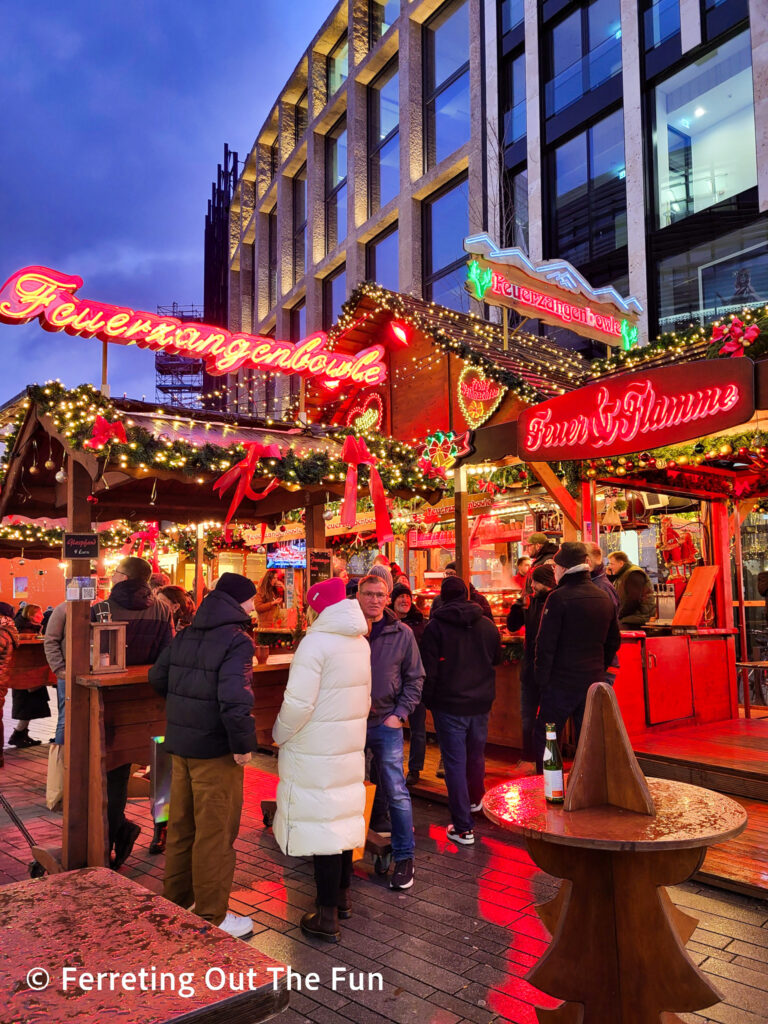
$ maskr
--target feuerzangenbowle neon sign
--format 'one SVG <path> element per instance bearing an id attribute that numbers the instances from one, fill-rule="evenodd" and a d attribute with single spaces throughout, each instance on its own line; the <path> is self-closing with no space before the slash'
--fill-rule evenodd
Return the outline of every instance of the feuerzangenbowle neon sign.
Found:
<path id="1" fill-rule="evenodd" d="M 387 377 L 384 346 L 375 345 L 353 354 L 329 351 L 325 332 L 318 332 L 297 343 L 256 335 L 230 332 L 223 328 L 197 323 L 184 323 L 174 318 L 74 297 L 83 279 L 40 266 L 31 266 L 15 272 L 0 289 L 0 321 L 9 325 L 29 323 L 37 317 L 45 330 L 121 344 L 135 344 L 139 347 L 204 360 L 208 371 L 214 375 L 232 373 L 241 368 L 301 375 L 331 389 L 344 384 L 367 388 L 382 383 Z"/>

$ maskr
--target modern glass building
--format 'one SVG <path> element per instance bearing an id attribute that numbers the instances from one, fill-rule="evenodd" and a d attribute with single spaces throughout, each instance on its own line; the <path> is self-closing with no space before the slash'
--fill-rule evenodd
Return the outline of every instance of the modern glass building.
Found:
<path id="1" fill-rule="evenodd" d="M 366 278 L 456 309 L 482 311 L 464 291 L 466 234 L 485 231 L 502 244 L 521 246 L 533 259 L 566 258 L 595 286 L 613 284 L 621 294 L 635 294 L 646 308 L 640 334 L 654 334 L 768 299 L 768 8 L 766 0 L 417 0 L 342 0 L 331 11 L 276 100 L 242 167 L 230 209 L 228 268 L 229 327 L 299 340 L 311 330 L 330 326 L 351 289 Z M 291 398 L 289 379 L 243 379 L 239 403 L 259 414 L 279 414 Z M 541 328 L 589 354 L 589 344 L 563 331 Z"/>

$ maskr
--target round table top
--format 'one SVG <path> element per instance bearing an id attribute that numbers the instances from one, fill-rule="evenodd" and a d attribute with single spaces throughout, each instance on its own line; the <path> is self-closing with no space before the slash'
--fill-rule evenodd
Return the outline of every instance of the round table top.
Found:
<path id="1" fill-rule="evenodd" d="M 647 781 L 657 812 L 654 817 L 606 805 L 569 812 L 560 805 L 549 804 L 545 801 L 542 775 L 500 784 L 487 792 L 483 800 L 483 809 L 487 817 L 503 828 L 529 837 L 556 844 L 607 850 L 622 850 L 644 852 L 701 847 L 721 842 L 740 833 L 747 824 L 747 813 L 741 805 L 722 794 L 680 782 L 651 778 Z"/>

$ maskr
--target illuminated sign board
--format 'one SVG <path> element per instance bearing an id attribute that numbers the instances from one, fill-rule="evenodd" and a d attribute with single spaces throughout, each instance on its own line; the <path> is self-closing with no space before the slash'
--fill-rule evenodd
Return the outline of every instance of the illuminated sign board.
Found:
<path id="1" fill-rule="evenodd" d="M 466 288 L 477 300 L 494 305 L 507 306 L 526 316 L 568 329 L 585 337 L 628 350 L 639 342 L 637 319 L 642 310 L 640 303 L 633 297 L 624 300 L 613 287 L 593 288 L 570 263 L 564 260 L 550 260 L 534 263 L 518 248 L 499 250 L 485 234 L 466 238 L 464 248 L 473 255 L 467 267 Z"/>
<path id="2" fill-rule="evenodd" d="M 141 348 L 203 360 L 209 373 L 216 375 L 233 373 L 240 368 L 302 375 L 331 390 L 343 383 L 360 388 L 380 384 L 387 378 L 383 345 L 376 345 L 353 354 L 331 351 L 326 347 L 327 335 L 322 331 L 296 343 L 243 333 L 198 323 L 184 323 L 174 318 L 74 297 L 83 279 L 40 266 L 31 266 L 15 272 L 0 289 L 0 322 L 11 325 L 28 323 L 37 317 L 45 330 L 122 344 L 135 344 Z"/>
<path id="3" fill-rule="evenodd" d="M 518 421 L 518 455 L 529 460 L 550 461 L 571 460 L 629 454 L 649 448 L 682 443 L 703 435 L 720 432 L 748 421 L 754 413 L 754 364 L 746 357 L 687 363 L 623 375 L 584 387 L 524 410 Z"/>

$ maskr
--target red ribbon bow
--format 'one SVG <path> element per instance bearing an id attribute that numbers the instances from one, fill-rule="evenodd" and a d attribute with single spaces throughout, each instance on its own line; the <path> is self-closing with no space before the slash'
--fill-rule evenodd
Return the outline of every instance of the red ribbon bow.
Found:
<path id="1" fill-rule="evenodd" d="M 153 522 L 148 525 L 147 529 L 132 533 L 121 551 L 122 555 L 130 555 L 137 544 L 136 557 L 142 557 L 147 544 L 151 551 L 151 563 L 154 572 L 160 572 L 158 556 L 159 523 Z"/>
<path id="2" fill-rule="evenodd" d="M 712 330 L 711 340 L 714 342 L 724 340 L 725 342 L 719 350 L 720 355 L 729 355 L 733 357 L 739 357 L 744 355 L 744 349 L 750 345 L 760 334 L 760 328 L 756 323 L 745 329 L 743 323 L 738 317 L 733 317 L 729 326 L 715 325 Z"/>
<path id="3" fill-rule="evenodd" d="M 119 443 L 127 443 L 126 433 L 123 424 L 120 420 L 110 423 L 100 415 L 97 415 L 94 424 L 91 438 L 83 443 L 83 447 L 96 449 L 101 448 L 113 439 Z"/>
<path id="4" fill-rule="evenodd" d="M 350 434 L 345 439 L 341 456 L 348 465 L 343 502 L 341 509 L 341 524 L 351 529 L 356 525 L 358 470 L 359 465 L 369 465 L 369 486 L 370 496 L 374 506 L 377 540 L 380 545 L 392 541 L 394 537 L 387 508 L 384 488 L 379 472 L 375 467 L 377 460 L 368 450 L 365 440 Z"/>
<path id="5" fill-rule="evenodd" d="M 278 444 L 264 445 L 258 442 L 247 442 L 244 446 L 247 452 L 247 456 L 216 480 L 213 485 L 214 491 L 218 491 L 220 498 L 236 480 L 237 484 L 225 521 L 225 539 L 229 542 L 231 538 L 229 524 L 245 496 L 255 502 L 262 500 L 280 484 L 275 476 L 261 493 L 255 493 L 250 484 L 256 472 L 259 459 L 264 458 L 283 459 Z"/>

